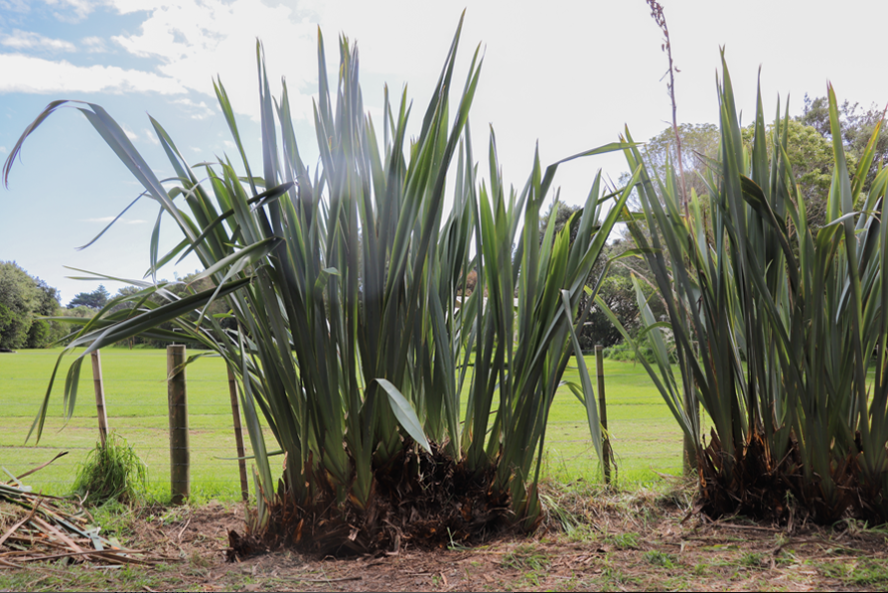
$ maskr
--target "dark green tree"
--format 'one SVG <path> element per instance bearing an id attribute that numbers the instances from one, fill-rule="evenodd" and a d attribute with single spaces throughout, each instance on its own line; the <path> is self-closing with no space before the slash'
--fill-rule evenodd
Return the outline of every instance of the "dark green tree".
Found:
<path id="1" fill-rule="evenodd" d="M 214 288 L 215 285 L 210 278 L 194 279 L 200 272 L 196 271 L 181 277 L 176 276 L 176 281 L 167 285 L 166 290 L 180 298 L 184 298 L 198 292 Z M 236 328 L 236 324 L 232 318 L 226 317 L 230 310 L 223 300 L 219 299 L 212 303 L 207 313 L 220 319 L 222 327 L 228 329 Z M 165 347 L 169 342 L 138 336 L 125 341 L 128 345 L 133 346 L 137 345 L 160 348 Z M 126 286 L 119 289 L 113 297 L 131 296 L 139 292 L 139 288 L 135 286 Z M 125 301 L 114 306 L 111 310 L 114 312 L 135 307 L 134 301 Z M 180 340 L 190 347 L 202 348 L 205 346 L 184 338 Z M 169 322 L 159 325 L 159 329 L 175 331 L 175 325 Z M 149 297 L 149 301 L 159 305 L 166 302 L 155 294 Z M 81 314 L 77 315 L 90 317 L 94 314 L 93 310 L 80 306 L 78 310 L 87 311 L 86 315 Z"/>
<path id="2" fill-rule="evenodd" d="M 833 147 L 830 139 L 823 136 L 817 128 L 800 120 L 787 120 L 786 124 L 787 154 L 791 163 L 793 177 L 798 188 L 800 197 L 805 203 L 809 224 L 815 229 L 820 227 L 825 223 L 827 199 L 832 178 L 833 166 Z M 754 133 L 753 125 L 742 129 L 743 142 L 748 142 L 750 151 Z M 856 156 L 852 153 L 847 155 L 848 166 L 853 169 L 857 162 Z M 773 126 L 769 126 L 767 142 L 769 154 L 773 151 L 770 140 L 773 136 Z"/>
<path id="3" fill-rule="evenodd" d="M 93 309 L 98 310 L 105 306 L 110 297 L 109 291 L 101 284 L 98 288 L 91 292 L 83 292 L 79 293 L 68 303 L 67 308 L 70 309 L 80 306 L 85 306 Z"/>
<path id="4" fill-rule="evenodd" d="M 40 305 L 42 293 L 33 278 L 28 275 L 26 271 L 13 262 L 0 262 L 0 320 L 0 349 L 12 350 L 26 345 L 28 338 L 28 333 L 33 322 L 35 314 Z"/>
<path id="5" fill-rule="evenodd" d="M 884 112 L 873 103 L 867 110 L 858 104 L 846 100 L 839 108 L 839 121 L 842 132 L 842 141 L 845 148 L 857 161 L 863 152 Z M 797 119 L 802 123 L 813 127 L 824 139 L 831 139 L 828 102 L 827 97 L 819 97 L 812 99 L 806 94 L 804 99 L 805 105 L 803 114 Z M 873 162 L 867 172 L 867 176 L 863 189 L 867 191 L 878 170 L 881 163 L 888 164 L 888 129 L 883 127 L 876 142 Z M 851 169 L 852 175 L 856 171 Z"/>
<path id="6" fill-rule="evenodd" d="M 41 293 L 38 305 L 34 313 L 37 317 L 33 321 L 29 329 L 26 347 L 31 348 L 42 348 L 50 345 L 63 337 L 68 331 L 57 321 L 38 318 L 58 316 L 60 311 L 59 293 L 56 288 L 50 286 L 40 278 L 34 278 L 34 282 Z"/>

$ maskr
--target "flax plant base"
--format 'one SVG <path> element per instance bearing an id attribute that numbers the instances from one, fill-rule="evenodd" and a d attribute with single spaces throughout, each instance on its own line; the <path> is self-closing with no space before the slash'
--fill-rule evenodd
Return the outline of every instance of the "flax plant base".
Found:
<path id="1" fill-rule="evenodd" d="M 803 460 L 795 435 L 790 437 L 787 450 L 779 459 L 768 451 L 766 441 L 759 432 L 751 432 L 746 447 L 737 453 L 732 463 L 731 478 L 726 470 L 726 456 L 717 435 L 712 431 L 710 444 L 698 453 L 700 490 L 696 508 L 712 518 L 740 515 L 792 528 L 793 523 L 810 521 L 823 525 L 829 525 L 844 519 L 860 519 L 872 524 L 884 523 L 882 488 L 866 483 L 858 461 L 862 449 L 851 451 L 843 458 L 833 460 L 830 465 L 832 479 L 837 486 L 833 497 L 825 495 L 819 480 L 809 481 L 804 478 Z"/>
<path id="2" fill-rule="evenodd" d="M 270 517 L 266 529 L 259 528 L 255 515 L 248 521 L 245 535 L 230 530 L 228 559 L 233 562 L 255 554 L 282 548 L 291 548 L 303 553 L 321 557 L 344 557 L 374 553 L 396 553 L 405 548 L 433 549 L 459 545 L 477 545 L 497 536 L 518 531 L 521 525 L 512 510 L 508 493 L 496 493 L 493 487 L 496 470 L 494 464 L 479 474 L 469 472 L 464 463 L 456 462 L 446 454 L 444 447 L 432 443 L 432 454 L 415 447 L 407 447 L 388 464 L 376 468 L 372 492 L 367 505 L 362 509 L 353 499 L 337 505 L 335 489 L 329 480 L 317 475 L 315 482 L 326 486 L 314 494 L 312 506 L 304 507 L 296 504 L 284 489 L 284 481 L 279 481 L 279 490 L 269 506 Z"/>

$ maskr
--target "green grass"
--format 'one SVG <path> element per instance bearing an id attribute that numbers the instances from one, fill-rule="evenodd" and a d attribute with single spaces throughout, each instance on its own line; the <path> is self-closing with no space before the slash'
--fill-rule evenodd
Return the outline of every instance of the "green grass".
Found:
<path id="1" fill-rule="evenodd" d="M 15 354 L 5 354 L 0 357 L 0 403 L 4 411 L 0 427 L 0 464 L 15 476 L 48 460 L 60 450 L 68 450 L 69 454 L 24 480 L 28 484 L 49 494 L 64 494 L 71 490 L 78 466 L 95 447 L 98 431 L 91 371 L 88 361 L 81 376 L 77 405 L 73 418 L 66 424 L 62 415 L 62 394 L 65 370 L 74 357 L 67 356 L 60 374 L 62 379 L 54 388 L 45 430 L 39 445 L 35 447 L 33 437 L 26 446 L 24 441 L 45 391 L 59 350 L 23 350 Z M 165 350 L 136 350 L 113 348 L 102 350 L 102 364 L 109 428 L 123 436 L 148 466 L 148 496 L 167 501 L 170 497 L 169 474 L 169 452 Z M 205 357 L 189 366 L 186 370 L 192 471 L 192 496 L 198 500 L 206 498 L 235 499 L 240 495 L 237 462 L 217 458 L 237 456 L 225 366 L 221 359 Z"/>
<path id="2" fill-rule="evenodd" d="M 95 446 L 98 434 L 90 364 L 84 364 L 74 417 L 66 425 L 62 416 L 62 392 L 66 362 L 60 372 L 61 379 L 53 390 L 45 432 L 38 446 L 23 443 L 46 389 L 59 349 L 47 350 L 23 350 L 15 354 L 0 354 L 0 404 L 4 413 L 0 426 L 0 465 L 16 476 L 46 461 L 63 449 L 71 453 L 25 479 L 26 483 L 49 494 L 69 493 L 78 466 Z M 155 499 L 170 499 L 166 366 L 165 350 L 112 348 L 101 351 L 109 427 L 122 435 L 148 465 L 148 496 Z M 678 427 L 641 365 L 605 360 L 609 427 L 622 485 L 659 481 L 658 473 L 679 474 L 681 470 L 681 435 Z M 223 459 L 236 456 L 225 363 L 219 358 L 203 357 L 187 368 L 187 384 L 192 472 L 192 498 L 237 500 L 240 491 L 237 462 Z M 561 388 L 551 409 L 543 472 L 549 479 L 566 482 L 579 480 L 598 481 L 600 477 L 582 405 L 566 388 Z M 563 379 L 579 382 L 576 368 L 568 368 Z M 595 356 L 587 356 L 587 365 L 595 378 Z"/>
<path id="3" fill-rule="evenodd" d="M 651 483 L 660 479 L 657 473 L 681 475 L 682 436 L 681 430 L 642 366 L 631 362 L 622 362 L 605 359 L 604 364 L 606 387 L 608 429 L 618 469 L 618 481 L 627 484 Z M 584 406 L 563 386 L 559 391 L 550 413 L 546 442 L 545 468 L 549 477 L 565 483 L 579 479 L 598 479 L 598 461 L 591 447 Z M 570 364 L 562 380 L 579 382 L 578 369 Z M 586 362 L 594 383 L 596 375 L 595 356 L 587 355 Z M 704 421 L 704 431 L 708 431 L 707 425 Z"/>
<path id="4" fill-rule="evenodd" d="M 816 566 L 819 572 L 826 577 L 839 579 L 849 585 L 870 587 L 874 590 L 883 590 L 888 583 L 888 565 L 884 559 L 860 558 L 859 559 L 830 562 L 819 562 Z"/>
<path id="5" fill-rule="evenodd" d="M 645 561 L 649 564 L 667 569 L 674 569 L 679 562 L 677 558 L 674 554 L 665 553 L 658 550 L 654 550 L 645 552 L 644 557 Z"/>
<path id="6" fill-rule="evenodd" d="M 528 570 L 537 572 L 544 571 L 551 563 L 548 555 L 544 552 L 538 550 L 534 544 L 521 544 L 505 555 L 500 563 L 504 567 L 519 570 Z"/>

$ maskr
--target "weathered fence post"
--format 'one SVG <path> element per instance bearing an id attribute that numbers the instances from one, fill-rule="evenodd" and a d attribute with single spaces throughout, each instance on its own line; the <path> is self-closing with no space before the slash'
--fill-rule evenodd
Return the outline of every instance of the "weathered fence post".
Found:
<path id="1" fill-rule="evenodd" d="M 230 367 L 228 367 L 228 376 L 230 397 L 234 424 L 234 429 L 239 468 L 242 496 L 243 501 L 247 501 L 249 497 L 249 491 L 246 468 L 246 464 L 241 422 L 237 392 L 237 385 L 235 376 Z"/>
<path id="2" fill-rule="evenodd" d="M 190 495 L 190 458 L 188 436 L 188 424 L 186 390 L 186 375 L 183 365 L 186 359 L 186 347 L 182 345 L 169 345 L 167 350 L 168 405 L 169 409 L 170 444 L 171 481 L 172 504 L 182 504 Z"/>
<path id="3" fill-rule="evenodd" d="M 91 358 L 98 420 L 100 439 L 103 449 L 106 445 L 108 426 L 105 403 L 101 365 L 100 354 L 98 350 L 91 353 Z"/>
<path id="4" fill-rule="evenodd" d="M 608 429 L 605 390 L 605 381 L 603 363 L 603 347 L 600 345 L 596 345 L 595 350 L 597 371 L 598 387 L 599 410 L 601 425 L 604 432 L 604 439 L 602 445 L 602 459 L 605 483 L 609 485 L 611 482 L 611 472 L 610 461 L 611 453 Z"/>

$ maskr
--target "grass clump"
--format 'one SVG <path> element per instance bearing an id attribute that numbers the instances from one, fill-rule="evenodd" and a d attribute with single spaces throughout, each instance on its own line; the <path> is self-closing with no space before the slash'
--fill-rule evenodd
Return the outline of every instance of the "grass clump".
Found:
<path id="1" fill-rule="evenodd" d="M 533 544 L 522 544 L 504 556 L 501 563 L 503 567 L 521 570 L 541 571 L 546 569 L 550 564 L 550 560 L 547 554 L 539 550 Z"/>
<path id="2" fill-rule="evenodd" d="M 607 534 L 603 539 L 606 544 L 612 545 L 619 550 L 626 550 L 637 549 L 639 546 L 639 534 L 634 532 L 627 532 L 625 533 Z"/>
<path id="3" fill-rule="evenodd" d="M 763 554 L 751 552 L 741 554 L 739 562 L 742 566 L 749 568 L 758 568 L 764 565 L 766 561 Z"/>
<path id="4" fill-rule="evenodd" d="M 874 586 L 874 588 L 880 588 L 888 585 L 888 568 L 884 560 L 870 559 L 865 559 L 859 564 L 854 566 L 847 578 L 847 582 L 854 585 L 865 586 Z"/>
<path id="5" fill-rule="evenodd" d="M 88 455 L 84 463 L 80 465 L 72 492 L 86 504 L 99 505 L 112 501 L 123 503 L 137 502 L 144 499 L 147 485 L 148 475 L 147 467 L 126 439 L 112 432 L 107 438 L 104 447 L 99 441 Z"/>
<path id="6" fill-rule="evenodd" d="M 676 568 L 674 567 L 678 562 L 677 558 L 672 554 L 661 552 L 657 550 L 652 550 L 644 554 L 645 561 L 651 565 L 658 566 L 668 569 Z"/>

